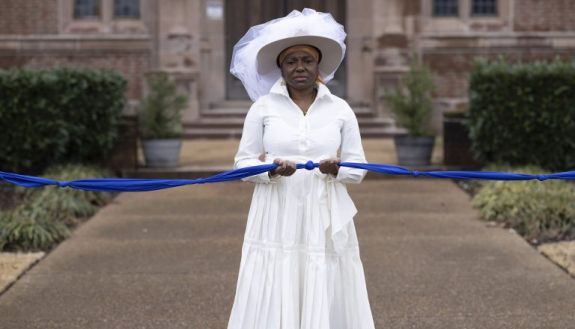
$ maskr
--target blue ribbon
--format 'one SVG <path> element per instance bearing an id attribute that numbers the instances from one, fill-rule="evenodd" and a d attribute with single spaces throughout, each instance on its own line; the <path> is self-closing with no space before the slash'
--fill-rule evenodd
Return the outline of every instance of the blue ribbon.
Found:
<path id="1" fill-rule="evenodd" d="M 242 168 L 224 172 L 206 178 L 192 179 L 123 179 L 119 178 L 83 179 L 68 181 L 59 181 L 46 178 L 9 173 L 0 171 L 0 179 L 18 186 L 29 187 L 52 186 L 67 187 L 83 190 L 106 192 L 136 192 L 157 190 L 187 185 L 213 183 L 238 180 L 247 177 L 260 174 L 277 168 L 277 164 L 265 164 L 256 166 Z M 537 180 L 542 181 L 550 179 L 575 180 L 575 171 L 570 171 L 548 174 L 533 174 L 478 171 L 417 171 L 394 165 L 345 162 L 339 162 L 339 166 L 366 170 L 383 174 L 451 179 L 469 179 L 515 181 L 522 180 Z M 309 162 L 296 164 L 296 168 L 310 170 L 319 167 L 319 163 Z"/>

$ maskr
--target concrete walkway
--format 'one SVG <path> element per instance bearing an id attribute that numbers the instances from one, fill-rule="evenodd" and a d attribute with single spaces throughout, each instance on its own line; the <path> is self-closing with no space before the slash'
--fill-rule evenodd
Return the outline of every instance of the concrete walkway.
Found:
<path id="1" fill-rule="evenodd" d="M 233 300 L 240 260 L 242 240 L 253 186 L 249 183 L 226 183 L 222 184 L 184 187 L 154 192 L 122 194 L 76 231 L 72 237 L 59 246 L 0 297 L 0 329 L 100 328 L 169 329 L 175 328 L 225 329 Z M 435 328 L 440 329 L 508 328 L 512 329 L 575 328 L 575 280 L 541 255 L 518 236 L 499 228 L 490 228 L 477 219 L 477 213 L 470 207 L 467 195 L 449 181 L 422 179 L 385 179 L 366 181 L 348 188 L 360 212 L 355 220 L 372 309 L 377 329 Z"/>

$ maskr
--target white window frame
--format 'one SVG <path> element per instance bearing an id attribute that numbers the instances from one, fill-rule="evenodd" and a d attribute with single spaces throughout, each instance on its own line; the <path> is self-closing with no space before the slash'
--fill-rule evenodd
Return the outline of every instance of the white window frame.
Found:
<path id="1" fill-rule="evenodd" d="M 79 20 L 98 20 L 99 18 L 102 14 L 102 0 L 100 0 L 99 12 L 101 12 L 98 15 L 92 16 L 76 17 L 74 13 L 75 11 L 75 7 L 74 9 L 75 3 L 75 1 L 73 1 L 72 12 L 73 18 Z"/>
<path id="2" fill-rule="evenodd" d="M 497 8 L 500 6 L 498 6 L 501 1 L 502 0 L 495 0 L 496 2 L 496 12 L 494 15 L 488 14 L 476 14 L 474 15 L 472 11 L 473 11 L 473 1 L 475 0 L 470 0 L 469 9 L 469 13 L 470 17 L 477 18 L 482 17 L 480 18 L 493 17 L 498 17 L 500 8 Z"/>
<path id="3" fill-rule="evenodd" d="M 435 0 L 431 0 L 431 13 L 434 18 L 446 18 L 459 16 L 458 14 L 454 15 L 455 16 L 447 15 L 437 15 L 433 12 L 434 10 Z M 457 2 L 457 8 L 459 12 L 460 2 L 459 0 L 455 0 L 456 4 Z"/>
<path id="4" fill-rule="evenodd" d="M 511 31 L 512 27 L 513 0 L 497 0 L 497 16 L 474 16 L 471 14 L 472 4 L 472 0 L 458 0 L 459 15 L 456 17 L 433 16 L 433 1 L 427 0 L 420 0 L 421 8 L 421 30 L 423 34 L 450 33 L 468 32 L 472 31 L 472 25 L 477 23 L 484 24 L 494 24 L 504 26 L 506 31 Z"/>
<path id="5" fill-rule="evenodd" d="M 60 33 L 65 34 L 147 34 L 149 29 L 146 27 L 146 23 L 151 21 L 152 4 L 154 0 L 140 0 L 140 15 L 138 18 L 134 17 L 115 17 L 114 12 L 114 0 L 100 0 L 100 16 L 95 17 L 77 18 L 74 15 L 74 10 L 75 0 L 59 0 L 60 26 Z"/>
<path id="6" fill-rule="evenodd" d="M 143 1 L 139 0 L 138 15 L 137 17 L 123 16 L 116 16 L 115 9 L 115 2 L 119 0 L 113 0 L 112 3 L 112 12 L 113 18 L 117 20 L 120 19 L 128 19 L 139 20 L 142 16 L 142 2 Z"/>

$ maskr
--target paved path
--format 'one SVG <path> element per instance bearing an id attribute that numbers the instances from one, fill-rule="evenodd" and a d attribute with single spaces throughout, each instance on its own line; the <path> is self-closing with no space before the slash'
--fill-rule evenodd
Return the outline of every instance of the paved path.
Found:
<path id="1" fill-rule="evenodd" d="M 240 258 L 242 240 L 252 187 L 250 183 L 228 183 L 224 184 L 186 187 L 154 192 L 123 194 L 75 232 L 72 238 L 63 243 L 0 297 L 0 329 L 58 328 L 137 328 L 170 329 L 174 328 L 225 329 L 232 303 Z M 369 180 L 349 188 L 361 213 L 355 219 L 371 304 L 377 328 L 468 329 L 474 328 L 549 329 L 575 328 L 575 280 L 539 254 L 520 238 L 500 228 L 489 228 L 476 219 L 477 213 L 470 208 L 467 196 L 449 181 L 400 179 Z"/>

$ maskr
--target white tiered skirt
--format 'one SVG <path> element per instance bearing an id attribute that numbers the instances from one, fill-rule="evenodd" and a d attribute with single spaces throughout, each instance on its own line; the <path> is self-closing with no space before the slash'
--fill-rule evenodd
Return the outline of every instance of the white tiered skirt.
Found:
<path id="1" fill-rule="evenodd" d="M 332 179 L 316 170 L 310 171 L 299 170 L 293 176 L 280 178 L 270 184 L 256 184 L 246 227 L 235 297 L 227 329 L 373 329 L 374 325 L 368 297 L 353 219 L 355 208 L 343 184 Z"/>

